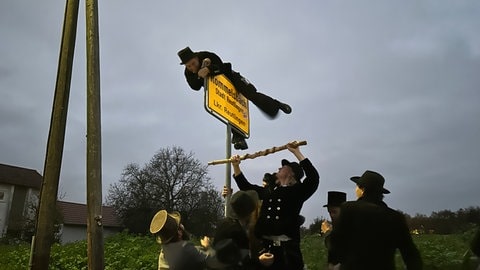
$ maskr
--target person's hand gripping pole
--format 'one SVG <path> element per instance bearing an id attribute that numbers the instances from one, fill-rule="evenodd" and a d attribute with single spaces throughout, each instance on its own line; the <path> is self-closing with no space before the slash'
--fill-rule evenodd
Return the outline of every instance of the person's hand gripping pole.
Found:
<path id="1" fill-rule="evenodd" d="M 210 71 L 208 67 L 210 66 L 211 62 L 212 61 L 208 58 L 205 58 L 202 62 L 202 64 L 200 70 L 198 72 L 198 77 L 204 79 L 209 75 Z"/>

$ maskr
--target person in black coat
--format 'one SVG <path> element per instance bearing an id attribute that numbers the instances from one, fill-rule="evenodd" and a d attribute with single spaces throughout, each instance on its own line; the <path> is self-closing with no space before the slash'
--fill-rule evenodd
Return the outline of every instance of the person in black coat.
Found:
<path id="1" fill-rule="evenodd" d="M 391 193 L 384 186 L 385 179 L 378 173 L 367 170 L 361 177 L 355 176 L 350 179 L 357 184 L 356 189 L 357 201 L 353 201 L 342 204 L 339 217 L 331 235 L 331 250 L 338 256 L 341 269 L 370 269 L 395 270 L 395 250 L 399 250 L 407 269 L 411 270 L 422 269 L 423 265 L 419 252 L 413 241 L 403 214 L 388 207 L 383 201 L 383 194 Z"/>
<path id="2" fill-rule="evenodd" d="M 339 265 L 335 263 L 338 262 L 338 257 L 332 253 L 331 248 L 331 233 L 335 225 L 340 214 L 340 209 L 342 204 L 346 202 L 346 193 L 337 191 L 329 191 L 327 198 L 327 204 L 322 207 L 326 207 L 331 219 L 331 224 L 326 220 L 323 221 L 321 225 L 321 231 L 324 236 L 324 243 L 327 250 L 327 257 L 328 269 L 338 269 Z"/>
<path id="3" fill-rule="evenodd" d="M 217 253 L 216 254 L 219 261 L 227 265 L 224 269 L 233 270 L 239 269 L 246 270 L 250 270 L 265 269 L 262 267 L 270 265 L 273 260 L 269 258 L 270 254 L 266 253 L 258 240 L 254 235 L 254 227 L 258 216 L 260 200 L 257 193 L 252 190 L 235 192 L 231 197 L 230 205 L 226 206 L 231 209 L 228 216 L 219 222 L 216 229 L 213 241 L 213 246 Z"/>
<path id="4" fill-rule="evenodd" d="M 232 83 L 236 89 L 240 93 L 254 104 L 271 119 L 275 118 L 280 110 L 289 115 L 292 110 L 290 106 L 260 92 L 245 78 L 237 72 L 232 70 L 230 63 L 223 63 L 220 57 L 213 52 L 205 51 L 193 52 L 188 46 L 178 52 L 181 62 L 180 64 L 185 65 L 185 69 L 184 74 L 189 85 L 194 90 L 200 90 L 204 84 L 204 80 L 207 76 L 212 75 L 224 74 Z M 234 130 L 233 131 L 232 143 L 236 149 L 244 150 L 248 148 L 247 144 L 243 135 Z"/>
<path id="5" fill-rule="evenodd" d="M 283 158 L 282 165 L 276 174 L 276 187 L 272 190 L 267 187 L 251 184 L 245 177 L 240 168 L 240 158 L 238 155 L 232 156 L 232 164 L 234 172 L 234 178 L 240 190 L 255 190 L 262 201 L 260 213 L 255 228 L 255 234 L 258 238 L 263 240 L 263 245 L 266 250 L 273 255 L 273 264 L 267 269 L 284 270 L 299 270 L 303 269 L 304 265 L 302 254 L 300 248 L 300 212 L 304 202 L 314 194 L 319 184 L 319 175 L 317 171 L 310 161 L 303 155 L 298 147 L 294 147 L 290 142 L 287 146 L 288 150 L 293 153 L 299 162 L 291 162 Z M 303 181 L 301 181 L 305 173 L 306 177 Z"/>

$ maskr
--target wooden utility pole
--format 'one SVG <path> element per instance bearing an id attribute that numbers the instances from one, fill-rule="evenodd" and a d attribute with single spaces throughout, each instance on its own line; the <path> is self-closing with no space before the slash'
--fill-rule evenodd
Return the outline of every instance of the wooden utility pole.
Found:
<path id="1" fill-rule="evenodd" d="M 87 220 L 88 254 L 88 269 L 93 270 L 104 270 L 104 251 L 102 209 L 102 183 L 101 152 L 101 126 L 100 85 L 99 41 L 98 18 L 98 4 L 97 0 L 86 0 L 86 38 L 87 60 L 87 200 L 88 216 Z"/>
<path id="2" fill-rule="evenodd" d="M 37 212 L 37 216 L 34 241 L 32 244 L 32 250 L 30 262 L 30 269 L 36 269 L 41 270 L 48 269 L 51 246 L 53 242 L 54 234 L 54 224 L 56 213 L 56 204 L 63 151 L 69 96 L 77 26 L 79 0 L 67 0 L 65 12 L 63 29 L 56 84 L 46 153 L 39 206 Z"/>

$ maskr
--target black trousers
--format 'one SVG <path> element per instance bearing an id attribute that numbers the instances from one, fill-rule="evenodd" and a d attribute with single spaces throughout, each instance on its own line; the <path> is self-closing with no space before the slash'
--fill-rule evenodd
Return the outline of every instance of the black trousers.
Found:
<path id="1" fill-rule="evenodd" d="M 227 76 L 232 82 L 235 87 L 243 96 L 249 100 L 264 113 L 270 118 L 275 118 L 279 111 L 280 106 L 280 102 L 277 100 L 260 92 L 259 93 L 253 84 L 252 84 L 245 78 L 239 73 L 232 70 Z"/>
<path id="2" fill-rule="evenodd" d="M 265 269 L 280 270 L 303 270 L 304 266 L 303 257 L 300 248 L 300 243 L 294 240 L 282 242 L 280 246 L 275 246 L 272 241 L 265 240 L 263 245 L 267 248 L 268 246 L 268 251 L 274 255 L 274 261 L 272 265 Z"/>

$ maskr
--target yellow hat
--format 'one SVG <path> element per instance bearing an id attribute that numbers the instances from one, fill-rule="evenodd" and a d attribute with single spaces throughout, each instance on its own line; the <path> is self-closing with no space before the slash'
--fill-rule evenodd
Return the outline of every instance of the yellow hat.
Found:
<path id="1" fill-rule="evenodd" d="M 161 243 L 168 243 L 177 233 L 180 223 L 181 218 L 180 213 L 176 212 L 169 213 L 165 210 L 161 210 L 156 213 L 151 222 L 150 227 L 150 232 L 153 234 L 157 234 L 160 239 Z"/>

